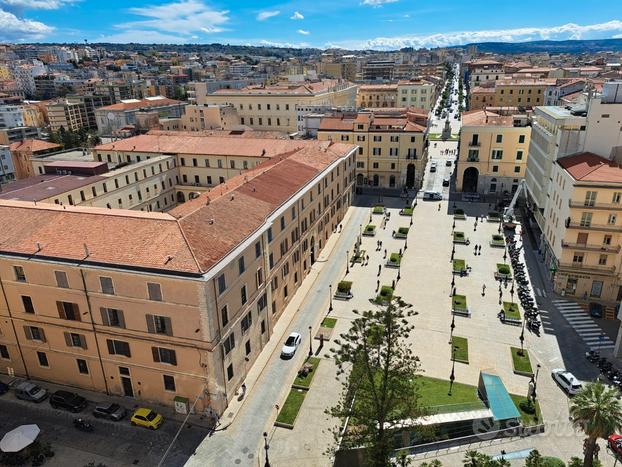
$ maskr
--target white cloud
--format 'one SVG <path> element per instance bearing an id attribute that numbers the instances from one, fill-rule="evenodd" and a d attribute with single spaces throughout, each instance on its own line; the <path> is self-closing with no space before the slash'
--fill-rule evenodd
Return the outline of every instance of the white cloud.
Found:
<path id="1" fill-rule="evenodd" d="M 1 3 L 10 7 L 23 8 L 28 9 L 32 9 L 53 10 L 58 9 L 65 5 L 75 3 L 79 0 L 2 0 Z"/>
<path id="2" fill-rule="evenodd" d="M 622 20 L 613 20 L 608 22 L 588 25 L 579 25 L 572 23 L 549 27 L 529 27 L 510 29 L 484 30 L 476 31 L 463 31 L 425 35 L 413 35 L 389 37 L 380 37 L 359 41 L 347 41 L 337 42 L 330 45 L 350 49 L 363 49 L 392 50 L 407 47 L 421 48 L 426 47 L 443 47 L 466 44 L 476 42 L 520 42 L 538 40 L 593 39 L 611 37 L 616 33 L 622 32 Z"/>
<path id="3" fill-rule="evenodd" d="M 257 14 L 256 19 L 259 21 L 264 21 L 272 17 L 276 16 L 280 14 L 280 11 L 276 10 L 274 11 L 263 11 Z"/>
<path id="4" fill-rule="evenodd" d="M 300 12 L 296 11 L 295 11 L 291 17 L 290 18 L 290 19 L 295 20 L 300 20 L 304 19 L 304 17 Z"/>
<path id="5" fill-rule="evenodd" d="M 375 7 L 379 7 L 383 5 L 383 4 L 394 3 L 398 1 L 399 0 L 363 0 L 362 4 L 371 6 Z"/>
<path id="6" fill-rule="evenodd" d="M 26 40 L 39 39 L 53 32 L 54 28 L 41 22 L 18 17 L 14 14 L 0 9 L 0 40 L 5 41 Z"/>
<path id="7" fill-rule="evenodd" d="M 228 10 L 218 11 L 213 9 L 200 0 L 182 0 L 161 5 L 131 8 L 129 12 L 147 19 L 118 24 L 114 27 L 121 29 L 140 31 L 145 30 L 154 30 L 186 36 L 196 32 L 212 33 L 221 32 L 225 30 L 222 26 L 229 21 Z"/>
<path id="8" fill-rule="evenodd" d="M 310 31 L 301 29 L 298 29 L 297 32 L 302 35 L 310 35 Z"/>
<path id="9" fill-rule="evenodd" d="M 261 46 L 273 47 L 288 48 L 306 48 L 310 47 L 310 44 L 306 42 L 293 43 L 285 42 L 281 42 L 265 40 L 260 40 L 256 42 L 246 42 L 245 45 L 255 45 L 259 44 Z"/>

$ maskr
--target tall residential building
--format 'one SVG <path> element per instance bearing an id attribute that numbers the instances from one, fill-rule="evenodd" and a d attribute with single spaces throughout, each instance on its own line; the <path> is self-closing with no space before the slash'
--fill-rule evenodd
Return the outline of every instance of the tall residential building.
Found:
<path id="1" fill-rule="evenodd" d="M 460 133 L 459 154 L 456 171 L 456 190 L 464 192 L 496 195 L 501 196 L 507 193 L 514 193 L 525 174 L 531 131 L 527 118 L 521 115 L 502 116 L 485 110 L 476 110 L 462 113 L 462 125 Z"/>
<path id="2" fill-rule="evenodd" d="M 585 142 L 585 151 L 594 153 L 601 156 L 609 159 L 622 156 L 622 81 L 613 81 L 604 83 L 601 96 L 596 96 L 588 101 L 588 107 L 587 122 Z"/>
<path id="3" fill-rule="evenodd" d="M 544 212 L 548 199 L 548 192 L 551 181 L 552 165 L 560 158 L 581 151 L 584 145 L 586 125 L 586 118 L 584 112 L 574 112 L 563 107 L 547 106 L 545 107 L 535 107 L 531 122 L 531 137 L 528 151 L 527 166 L 525 173 L 525 180 L 530 203 L 534 217 L 540 229 L 544 230 Z"/>
<path id="4" fill-rule="evenodd" d="M 394 80 L 395 64 L 394 60 L 372 60 L 362 65 L 362 76 L 363 80 L 368 81 L 382 80 L 389 81 Z"/>
<path id="5" fill-rule="evenodd" d="M 477 59 L 466 63 L 463 68 L 465 72 L 465 80 L 471 90 L 475 87 L 491 81 L 493 82 L 503 78 L 505 75 L 503 64 L 497 61 L 488 59 Z"/>
<path id="6" fill-rule="evenodd" d="M 16 172 L 9 146 L 3 144 L 0 148 L 0 184 L 13 181 L 16 177 L 15 171 Z M 0 191 L 0 192 L 4 190 L 4 186 Z"/>
<path id="7" fill-rule="evenodd" d="M 258 130 L 266 130 L 293 133 L 297 131 L 297 106 L 312 105 L 322 105 L 338 107 L 353 107 L 356 99 L 356 86 L 348 81 L 327 79 L 318 81 L 284 82 L 273 85 L 250 86 L 240 89 L 222 89 L 210 94 L 204 94 L 202 88 L 196 87 L 196 100 L 198 105 L 231 105 L 236 109 L 240 119 L 240 124 Z"/>
<path id="8" fill-rule="evenodd" d="M 349 207 L 353 191 L 356 145 L 314 141 L 297 150 L 285 152 L 236 177 L 232 181 L 169 212 L 160 213 L 0 201 L 0 223 L 11 227 L 0 229 L 0 339 L 2 372 L 169 405 L 181 399 L 189 404 L 204 392 L 210 396 L 196 400 L 198 412 L 210 408 L 220 415 L 237 392 L 248 371 L 272 335 L 274 327 Z M 267 140 L 264 149 L 272 150 Z"/>
<path id="9" fill-rule="evenodd" d="M 416 108 L 386 109 L 351 113 L 338 113 L 322 118 L 317 134 L 318 139 L 359 145 L 356 163 L 356 186 L 368 186 L 397 189 L 420 188 L 426 162 L 427 112 Z"/>
<path id="10" fill-rule="evenodd" d="M 62 126 L 66 130 L 78 131 L 80 128 L 93 129 L 97 129 L 97 124 L 95 110 L 105 106 L 111 105 L 111 98 L 107 95 L 84 95 L 80 96 L 71 96 L 51 102 L 47 104 L 47 109 L 50 127 L 52 131 L 59 131 Z"/>
<path id="11" fill-rule="evenodd" d="M 547 266 L 551 272 L 555 291 L 583 301 L 596 301 L 606 305 L 612 318 L 612 311 L 622 298 L 621 263 L 622 223 L 622 169 L 619 164 L 592 153 L 579 153 L 556 160 L 553 166 L 550 188 L 550 201 L 544 214 L 545 223 L 543 252 Z"/>
<path id="12" fill-rule="evenodd" d="M 2 105 L 0 108 L 0 128 L 5 129 L 10 128 L 21 127 L 25 126 L 24 124 L 23 107 L 14 105 Z"/>

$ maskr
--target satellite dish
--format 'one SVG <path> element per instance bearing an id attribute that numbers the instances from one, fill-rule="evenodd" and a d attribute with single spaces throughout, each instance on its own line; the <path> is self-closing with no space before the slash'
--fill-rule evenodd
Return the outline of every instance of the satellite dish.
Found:
<path id="1" fill-rule="evenodd" d="M 115 116 L 115 114 L 111 112 L 110 111 L 107 115 L 107 119 L 111 121 L 114 120 Z"/>

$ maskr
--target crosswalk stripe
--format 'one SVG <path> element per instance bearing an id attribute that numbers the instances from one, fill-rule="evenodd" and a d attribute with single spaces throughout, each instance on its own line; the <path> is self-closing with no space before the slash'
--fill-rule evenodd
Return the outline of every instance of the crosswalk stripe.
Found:
<path id="1" fill-rule="evenodd" d="M 574 305 L 557 305 L 558 309 L 567 311 L 576 310 L 583 310 L 580 306 Z"/>

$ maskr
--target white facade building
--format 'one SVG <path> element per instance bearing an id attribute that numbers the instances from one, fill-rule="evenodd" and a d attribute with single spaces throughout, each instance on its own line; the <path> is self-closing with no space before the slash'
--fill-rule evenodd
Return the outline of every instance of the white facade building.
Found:
<path id="1" fill-rule="evenodd" d="M 610 159 L 617 155 L 622 157 L 622 127 L 620 122 L 622 121 L 622 81 L 613 81 L 604 83 L 602 95 L 591 99 L 588 104 L 587 127 L 584 150 L 601 156 Z"/>

